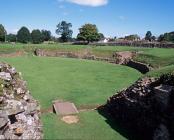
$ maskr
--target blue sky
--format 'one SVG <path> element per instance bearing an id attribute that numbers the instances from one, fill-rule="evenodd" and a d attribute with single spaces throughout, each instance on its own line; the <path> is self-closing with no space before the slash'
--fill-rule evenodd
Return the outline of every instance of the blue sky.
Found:
<path id="1" fill-rule="evenodd" d="M 110 37 L 118 36 L 122 36 L 130 34 L 138 34 L 142 37 L 147 32 L 145 31 L 151 30 L 154 35 L 158 35 L 165 32 L 169 32 L 174 30 L 174 0 L 1 0 L 0 7 L 0 24 L 3 24 L 9 33 L 14 33 L 22 26 L 27 26 L 30 30 L 35 29 L 49 29 L 55 35 L 56 26 L 60 21 L 65 20 L 73 24 L 74 37 L 78 32 L 78 28 L 82 25 L 86 23 L 92 23 L 97 25 L 100 32 L 104 33 L 107 36 L 112 36 Z"/>

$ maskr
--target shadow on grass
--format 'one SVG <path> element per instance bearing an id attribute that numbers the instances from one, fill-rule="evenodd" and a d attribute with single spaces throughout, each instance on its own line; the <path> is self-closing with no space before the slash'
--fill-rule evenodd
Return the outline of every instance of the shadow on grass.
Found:
<path id="1" fill-rule="evenodd" d="M 110 125 L 111 128 L 115 130 L 115 131 L 119 133 L 126 138 L 130 140 L 136 140 L 140 139 L 136 136 L 137 135 L 133 133 L 133 131 L 127 129 L 122 126 L 121 123 L 120 123 L 112 117 L 110 113 L 109 113 L 105 107 L 99 107 L 97 110 L 99 114 L 106 118 L 105 122 Z"/>

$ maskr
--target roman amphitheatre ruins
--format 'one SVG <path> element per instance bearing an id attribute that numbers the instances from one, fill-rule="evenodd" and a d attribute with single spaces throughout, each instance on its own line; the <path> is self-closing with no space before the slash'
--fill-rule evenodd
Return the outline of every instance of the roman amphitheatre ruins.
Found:
<path id="1" fill-rule="evenodd" d="M 41 138 L 51 139 L 53 135 L 57 138 L 79 138 L 83 135 L 85 139 L 95 137 L 99 138 L 103 137 L 110 139 L 116 138 L 121 139 L 136 139 L 134 138 L 146 139 L 150 138 L 157 139 L 164 137 L 169 139 L 173 137 L 173 130 L 172 117 L 173 81 L 174 79 L 172 73 L 173 65 L 166 61 L 164 63 L 162 60 L 168 60 L 173 57 L 173 49 L 155 48 L 122 47 L 102 46 L 71 46 L 71 45 L 55 47 L 49 48 L 46 46 L 30 46 L 30 50 L 19 45 L 17 49 L 9 45 L 5 48 L 0 49 L 4 51 L 0 55 L 1 63 L 0 67 L 1 89 L 1 139 L 43 139 Z M 158 50 L 158 53 L 154 54 L 153 52 Z M 161 54 L 165 51 L 166 55 Z"/>

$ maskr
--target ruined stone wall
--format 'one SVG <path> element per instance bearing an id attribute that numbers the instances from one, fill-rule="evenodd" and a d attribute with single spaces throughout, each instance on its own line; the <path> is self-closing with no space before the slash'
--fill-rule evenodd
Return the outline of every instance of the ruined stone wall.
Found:
<path id="1" fill-rule="evenodd" d="M 138 62 L 136 62 L 132 60 L 137 54 L 136 52 L 131 52 L 127 51 L 123 52 L 114 52 L 112 56 L 105 58 L 107 57 L 98 57 L 94 55 L 90 52 L 88 51 L 74 52 L 54 50 L 55 51 L 43 49 L 36 49 L 35 51 L 35 55 L 38 56 L 55 57 L 62 57 L 73 58 L 84 59 L 100 61 L 104 61 L 110 63 L 124 65 L 128 66 L 137 70 L 144 74 L 145 73 L 149 72 L 151 68 L 150 67 L 149 65 Z"/>
<path id="2" fill-rule="evenodd" d="M 21 76 L 16 72 L 15 68 L 14 68 L 9 65 L 5 63 L 0 63 L 0 139 L 42 139 L 43 137 L 42 130 L 42 126 L 40 120 L 40 108 L 38 102 L 32 98 L 29 91 L 26 86 L 26 82 L 22 80 Z"/>
<path id="3" fill-rule="evenodd" d="M 55 57 L 63 57 L 74 58 L 89 59 L 94 59 L 94 56 L 90 53 L 91 52 L 87 50 L 79 51 L 70 51 L 66 50 L 68 51 L 63 50 L 65 51 L 57 50 L 41 49 L 36 49 L 34 53 L 35 53 L 36 56 L 40 56 Z"/>
<path id="4" fill-rule="evenodd" d="M 144 74 L 150 71 L 151 69 L 149 65 L 142 63 L 131 60 L 127 62 L 126 65 L 127 66 L 131 67 L 132 68 L 136 69 L 142 73 Z"/>
<path id="5" fill-rule="evenodd" d="M 136 41 L 116 41 L 116 42 L 100 43 L 90 43 L 90 45 L 101 46 L 123 46 L 138 47 L 153 48 L 174 48 L 174 43 L 168 43 L 152 42 Z"/>
<path id="6" fill-rule="evenodd" d="M 134 84 L 128 88 L 120 92 L 108 99 L 107 104 L 100 108 L 100 112 L 105 111 L 109 114 L 111 114 L 111 118 L 115 120 L 126 130 L 132 134 L 138 139 L 145 140 L 174 140 L 174 112 L 173 114 L 174 108 L 174 75 L 163 75 L 159 79 L 149 78 L 144 78 L 138 81 Z"/>

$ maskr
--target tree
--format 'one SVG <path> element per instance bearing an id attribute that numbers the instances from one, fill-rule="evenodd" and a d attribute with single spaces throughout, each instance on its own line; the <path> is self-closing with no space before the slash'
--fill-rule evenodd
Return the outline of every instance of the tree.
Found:
<path id="1" fill-rule="evenodd" d="M 0 26 L 0 42 L 5 42 L 6 40 L 6 31 L 3 25 L 1 23 Z"/>
<path id="2" fill-rule="evenodd" d="M 164 36 L 164 41 L 173 42 L 174 42 L 174 32 L 169 32 L 171 33 L 165 33 Z"/>
<path id="3" fill-rule="evenodd" d="M 140 40 L 140 37 L 136 34 L 132 35 L 126 36 L 125 37 L 126 40 L 135 41 Z"/>
<path id="4" fill-rule="evenodd" d="M 105 38 L 104 34 L 100 33 L 99 34 L 99 40 L 104 40 Z"/>
<path id="5" fill-rule="evenodd" d="M 32 41 L 34 44 L 38 44 L 43 42 L 43 36 L 40 30 L 36 29 L 38 30 L 33 30 L 31 34 Z"/>
<path id="6" fill-rule="evenodd" d="M 153 41 L 157 40 L 156 39 L 156 36 L 152 36 L 151 39 Z"/>
<path id="7" fill-rule="evenodd" d="M 17 41 L 21 42 L 22 43 L 27 43 L 31 41 L 31 35 L 29 30 L 27 29 L 29 28 L 23 27 L 18 31 L 17 36 Z"/>
<path id="8" fill-rule="evenodd" d="M 59 35 L 61 35 L 61 39 L 63 42 L 67 42 L 68 40 L 72 38 L 73 31 L 71 30 L 72 26 L 72 24 L 65 21 L 60 22 L 57 26 L 56 33 Z"/>
<path id="9" fill-rule="evenodd" d="M 10 42 L 16 42 L 17 39 L 15 34 L 8 34 L 6 38 L 7 41 Z"/>
<path id="10" fill-rule="evenodd" d="M 151 31 L 147 31 L 146 35 L 145 36 L 145 40 L 151 41 L 152 39 L 152 35 Z"/>
<path id="11" fill-rule="evenodd" d="M 57 42 L 58 42 L 58 38 L 54 37 L 56 36 L 51 36 L 51 37 L 50 41 Z"/>
<path id="12" fill-rule="evenodd" d="M 77 37 L 78 40 L 87 41 L 89 44 L 89 42 L 98 41 L 100 38 L 100 34 L 98 32 L 97 26 L 93 24 L 86 24 L 82 26 L 79 30 L 79 35 L 78 33 Z"/>
<path id="13" fill-rule="evenodd" d="M 159 43 L 160 42 L 164 41 L 164 35 L 162 33 L 158 38 Z"/>
<path id="14" fill-rule="evenodd" d="M 162 34 L 158 37 L 158 41 L 162 42 L 163 41 L 170 42 L 174 42 L 174 32 L 171 32 Z"/>
<path id="15" fill-rule="evenodd" d="M 47 30 L 43 30 L 41 31 L 43 38 L 44 41 L 49 41 L 51 38 L 51 32 Z"/>

